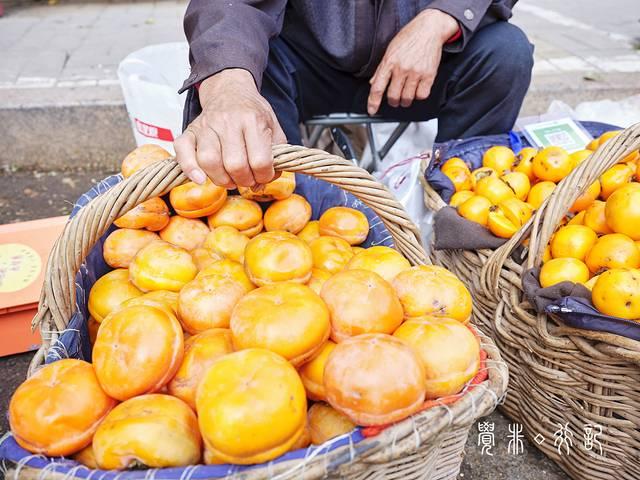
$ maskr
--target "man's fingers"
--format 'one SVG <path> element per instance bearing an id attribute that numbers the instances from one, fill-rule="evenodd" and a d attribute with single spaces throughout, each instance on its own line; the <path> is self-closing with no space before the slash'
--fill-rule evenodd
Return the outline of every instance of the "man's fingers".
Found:
<path id="1" fill-rule="evenodd" d="M 210 127 L 197 131 L 197 140 L 198 144 L 197 151 L 197 159 L 200 166 L 212 180 L 214 184 L 228 188 L 233 188 L 234 186 L 232 181 L 225 171 L 222 163 L 221 148 L 219 137 L 216 131 Z"/>
<path id="2" fill-rule="evenodd" d="M 432 79 L 427 79 L 423 78 L 419 83 L 416 90 L 415 97 L 418 100 L 424 100 L 429 97 L 433 81 Z"/>
<path id="3" fill-rule="evenodd" d="M 227 173 L 231 178 L 235 185 L 245 187 L 251 187 L 256 183 L 247 158 L 247 153 L 243 133 L 236 123 L 235 125 L 224 131 L 224 134 L 220 136 L 220 140 L 222 149 L 222 159 L 224 167 Z"/>
<path id="4" fill-rule="evenodd" d="M 271 147 L 272 143 L 272 130 L 265 125 L 261 127 L 257 126 L 245 126 L 243 133 L 248 161 L 252 171 L 253 177 L 258 184 L 265 184 L 272 180 L 274 176 L 273 159 Z"/>
<path id="5" fill-rule="evenodd" d="M 378 112 L 384 93 L 391 78 L 391 71 L 387 68 L 382 66 L 382 63 L 371 80 L 371 85 L 367 107 L 368 114 L 372 116 Z"/>
<path id="6" fill-rule="evenodd" d="M 176 159 L 180 165 L 183 171 L 191 181 L 202 185 L 206 180 L 207 176 L 205 172 L 199 167 L 196 158 L 196 137 L 193 131 L 187 129 L 183 134 L 176 138 L 174 142 L 174 148 L 176 152 Z"/>
<path id="7" fill-rule="evenodd" d="M 402 92 L 406 81 L 406 76 L 394 74 L 390 84 L 387 91 L 387 99 L 390 106 L 395 108 L 399 106 Z"/>
<path id="8" fill-rule="evenodd" d="M 412 103 L 415 98 L 416 94 L 416 90 L 419 82 L 417 77 L 408 77 L 405 82 L 401 94 L 400 105 L 405 108 L 409 107 Z"/>

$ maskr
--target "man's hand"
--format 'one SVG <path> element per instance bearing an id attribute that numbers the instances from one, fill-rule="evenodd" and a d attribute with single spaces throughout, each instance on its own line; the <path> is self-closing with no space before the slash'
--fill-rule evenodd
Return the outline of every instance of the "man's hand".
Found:
<path id="1" fill-rule="evenodd" d="M 419 14 L 394 37 L 387 48 L 384 56 L 370 81 L 371 86 L 367 108 L 369 116 L 377 113 L 386 89 L 389 106 L 394 107 L 409 107 L 414 100 L 423 100 L 428 98 L 439 67 L 443 46 L 459 29 L 458 23 L 453 17 L 439 10 L 433 9 L 426 9 Z"/>
<path id="2" fill-rule="evenodd" d="M 202 82 L 198 92 L 203 111 L 174 142 L 177 159 L 186 175 L 193 181 L 200 184 L 205 182 L 207 175 L 216 185 L 232 188 L 239 186 L 251 187 L 255 185 L 267 183 L 273 179 L 274 173 L 271 146 L 277 143 L 286 143 L 286 138 L 269 103 L 261 96 L 250 73 L 242 69 L 228 69 L 220 72 Z"/>

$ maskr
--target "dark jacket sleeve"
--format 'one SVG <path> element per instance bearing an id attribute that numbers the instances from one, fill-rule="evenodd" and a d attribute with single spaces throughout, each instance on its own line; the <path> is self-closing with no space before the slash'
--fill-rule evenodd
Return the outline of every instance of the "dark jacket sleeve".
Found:
<path id="1" fill-rule="evenodd" d="M 267 64 L 269 41 L 281 32 L 286 0 L 190 0 L 184 19 L 184 28 L 190 49 L 189 58 L 192 72 L 182 85 L 181 92 L 212 75 L 227 68 L 242 68 L 248 70 L 253 76 L 259 89 L 261 85 L 262 76 Z"/>
<path id="2" fill-rule="evenodd" d="M 508 20 L 512 15 L 512 8 L 518 0 L 434 0 L 428 4 L 427 8 L 438 9 L 454 17 L 459 23 L 461 30 L 461 36 L 459 40 L 445 46 L 444 50 L 450 52 L 462 51 L 475 31 L 484 26 L 499 20 Z"/>

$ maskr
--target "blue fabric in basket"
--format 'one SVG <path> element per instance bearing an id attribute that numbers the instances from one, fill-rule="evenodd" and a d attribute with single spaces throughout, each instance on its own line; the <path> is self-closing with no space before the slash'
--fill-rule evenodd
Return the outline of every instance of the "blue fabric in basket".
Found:
<path id="1" fill-rule="evenodd" d="M 522 148 L 532 146 L 520 132 L 510 132 L 506 134 L 501 134 L 475 137 L 454 140 L 434 145 L 434 157 L 425 174 L 426 179 L 447 204 L 455 191 L 452 181 L 442 173 L 439 168 L 442 163 L 452 157 L 458 157 L 465 161 L 472 170 L 482 167 L 482 156 L 487 149 L 493 146 L 500 145 L 509 147 L 517 154 Z M 607 131 L 616 129 L 619 127 L 597 122 L 579 122 L 594 138 Z M 435 157 L 437 151 L 437 159 Z"/>
<path id="2" fill-rule="evenodd" d="M 148 471 L 92 471 L 72 460 L 32 455 L 17 444 L 12 436 L 8 435 L 0 443 L 0 460 L 7 460 L 34 468 L 66 474 L 73 469 L 77 477 L 107 480 L 124 480 L 148 478 L 174 480 L 185 479 L 224 478 L 230 475 L 261 466 L 211 465 L 202 465 L 180 468 L 155 469 L 152 477 Z M 104 261 L 102 253 L 104 240 L 116 227 L 112 226 L 100 239 L 87 257 L 76 276 L 76 311 L 73 315 L 66 330 L 60 335 L 59 340 L 50 350 L 46 358 L 46 364 L 64 358 L 75 358 L 91 361 L 91 351 L 87 323 L 88 316 L 87 302 L 89 292 L 95 281 L 111 269 Z M 296 174 L 296 192 L 305 197 L 312 206 L 312 219 L 317 219 L 327 209 L 336 206 L 345 206 L 361 210 L 366 216 L 370 225 L 369 234 L 363 245 L 367 247 L 377 245 L 394 246 L 391 235 L 378 216 L 367 206 L 351 194 L 327 182 L 309 176 Z M 352 446 L 336 461 L 327 465 L 328 471 L 348 461 L 374 445 L 358 445 L 364 438 L 359 427 L 350 433 L 337 438 L 321 446 L 302 449 L 287 453 L 270 463 L 313 457 L 346 445 Z M 72 217 L 93 199 L 121 181 L 121 174 L 106 178 L 80 197 L 71 213 Z"/>
<path id="3" fill-rule="evenodd" d="M 553 314 L 569 327 L 605 332 L 620 335 L 640 342 L 640 322 L 605 315 L 599 312 L 588 299 L 573 297 L 562 297 L 549 305 L 545 308 L 545 312 Z"/>

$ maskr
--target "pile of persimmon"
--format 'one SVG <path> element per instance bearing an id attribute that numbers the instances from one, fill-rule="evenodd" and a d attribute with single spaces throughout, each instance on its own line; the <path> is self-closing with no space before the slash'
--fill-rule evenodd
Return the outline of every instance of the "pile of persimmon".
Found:
<path id="1" fill-rule="evenodd" d="M 640 153 L 635 151 L 610 168 L 580 195 L 552 237 L 544 252 L 543 263 L 540 273 L 541 287 L 549 287 L 564 281 L 582 284 L 592 292 L 592 303 L 602 314 L 632 320 L 640 320 L 640 182 Z M 618 132 L 609 132 L 591 145 L 596 147 Z"/>
<path id="2" fill-rule="evenodd" d="M 459 214 L 466 219 L 487 227 L 490 232 L 499 238 L 511 238 L 531 217 L 533 213 L 552 193 L 558 183 L 600 146 L 620 131 L 611 131 L 603 134 L 589 143 L 585 149 L 570 154 L 561 147 L 551 146 L 539 150 L 529 147 L 523 148 L 517 155 L 507 146 L 494 146 L 484 152 L 482 167 L 472 171 L 462 159 L 453 156 L 443 163 L 441 170 L 453 183 L 455 192 L 450 200 L 450 206 L 456 208 Z M 594 182 L 572 207 L 572 213 L 582 212 L 596 200 L 605 201 L 616 188 L 632 179 L 637 173 L 638 152 L 635 152 L 603 174 L 599 181 Z"/>
<path id="3" fill-rule="evenodd" d="M 480 369 L 480 342 L 467 326 L 472 313 L 471 294 L 457 277 L 439 266 L 412 266 L 397 250 L 386 246 L 361 247 L 369 235 L 369 221 L 361 211 L 345 207 L 331 207 L 312 220 L 312 207 L 304 197 L 295 193 L 295 175 L 287 173 L 257 191 L 242 188 L 236 195 L 208 181 L 201 185 L 190 183 L 174 188 L 167 197 L 148 200 L 116 221 L 118 228 L 104 241 L 103 258 L 113 269 L 95 282 L 88 299 L 93 348 L 92 363 L 69 359 L 46 365 L 17 389 L 10 404 L 10 422 L 17 443 L 36 454 L 71 456 L 88 467 L 106 469 L 182 466 L 200 463 L 256 464 L 268 461 L 292 450 L 320 444 L 362 426 L 395 423 L 421 410 L 426 401 L 460 393 Z M 122 172 L 131 175 L 155 154 L 159 161 L 168 155 L 154 148 L 125 158 Z"/>

